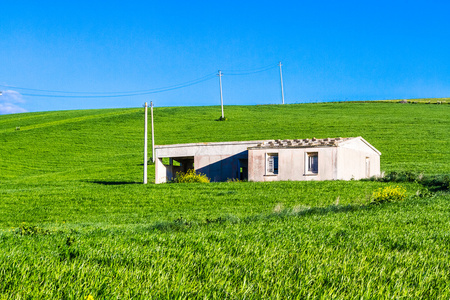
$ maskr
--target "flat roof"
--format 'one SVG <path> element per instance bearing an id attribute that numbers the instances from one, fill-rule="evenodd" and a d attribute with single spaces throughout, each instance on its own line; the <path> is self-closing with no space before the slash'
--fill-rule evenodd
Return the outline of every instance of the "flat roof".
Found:
<path id="1" fill-rule="evenodd" d="M 155 148 L 162 149 L 173 148 L 188 147 L 209 146 L 220 146 L 239 145 L 243 145 L 250 144 L 255 145 L 263 143 L 273 141 L 271 140 L 258 140 L 256 141 L 240 141 L 220 142 L 213 142 L 193 143 L 178 144 L 160 145 L 155 145 Z"/>
<path id="2" fill-rule="evenodd" d="M 344 138 L 340 137 L 316 139 L 315 137 L 308 139 L 288 139 L 282 140 L 278 139 L 272 140 L 237 141 L 217 142 L 192 143 L 161 145 L 155 145 L 155 149 L 164 149 L 189 148 L 208 147 L 240 146 L 244 146 L 248 145 L 248 149 L 255 150 L 277 148 L 300 148 L 323 147 L 336 147 L 352 140 L 359 139 L 373 150 L 381 155 L 381 152 L 380 152 L 363 138 L 361 136 L 357 137 L 346 137 Z"/>
<path id="3" fill-rule="evenodd" d="M 304 139 L 282 140 L 276 140 L 266 141 L 257 145 L 258 146 L 251 147 L 251 149 L 255 149 L 278 148 L 300 148 L 319 147 L 323 146 L 336 147 L 341 143 L 348 140 L 355 139 L 355 137 L 345 138 L 338 137 L 336 138 L 328 138 L 318 139 L 314 138 L 308 139 Z"/>

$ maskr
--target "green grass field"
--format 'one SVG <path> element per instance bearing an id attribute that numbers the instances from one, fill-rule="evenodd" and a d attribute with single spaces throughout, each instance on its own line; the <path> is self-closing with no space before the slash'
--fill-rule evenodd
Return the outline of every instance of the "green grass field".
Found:
<path id="1" fill-rule="evenodd" d="M 405 99 L 385 100 L 365 101 L 354 101 L 353 103 L 357 102 L 362 103 L 401 103 L 406 101 L 407 104 L 450 104 L 450 98 L 417 98 L 415 99 Z"/>
<path id="2" fill-rule="evenodd" d="M 84 299 L 90 295 L 95 299 L 171 299 L 175 298 L 228 299 L 354 299 L 446 299 L 450 298 L 450 197 L 447 191 L 439 191 L 423 197 L 414 196 L 425 188 L 416 182 L 391 183 L 371 181 L 279 182 L 269 183 L 239 182 L 198 184 L 142 184 L 143 134 L 143 108 L 30 113 L 0 116 L 0 299 Z M 362 136 L 382 152 L 381 169 L 386 172 L 405 171 L 441 176 L 450 174 L 450 107 L 446 105 L 415 105 L 392 103 L 348 103 L 242 106 L 225 107 L 226 122 L 214 121 L 221 115 L 218 107 L 155 108 L 155 128 L 156 144 L 266 139 L 282 139 Z M 369 204 L 372 191 L 391 185 L 402 185 L 407 191 L 407 201 L 377 205 Z M 149 180 L 153 181 L 154 169 L 150 165 Z"/>

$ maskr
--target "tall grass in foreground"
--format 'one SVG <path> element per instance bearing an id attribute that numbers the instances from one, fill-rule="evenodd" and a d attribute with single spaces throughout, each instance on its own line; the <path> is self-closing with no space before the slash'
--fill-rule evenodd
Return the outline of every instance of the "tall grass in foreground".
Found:
<path id="1" fill-rule="evenodd" d="M 22 235 L 18 231 L 1 232 L 0 273 L 0 296 L 7 299 L 32 298 L 56 298 L 79 299 L 91 294 L 95 299 L 127 299 L 136 298 L 159 299 L 188 298 L 239 299 L 281 298 L 340 299 L 359 298 L 448 299 L 450 295 L 448 262 L 450 250 L 450 199 L 447 194 L 426 199 L 418 198 L 407 201 L 379 206 L 349 207 L 331 206 L 327 209 L 317 210 L 288 209 L 237 220 L 222 219 L 195 225 L 180 221 L 158 227 L 141 224 L 131 224 L 118 227 L 108 223 L 85 226 L 73 224 L 60 224 L 49 234 L 37 234 Z"/>
<path id="2" fill-rule="evenodd" d="M 181 217 L 196 221 L 227 216 L 233 216 L 240 218 L 255 214 L 271 212 L 276 206 L 291 207 L 326 207 L 333 204 L 350 205 L 361 205 L 369 203 L 373 192 L 379 188 L 389 186 L 390 183 L 371 181 L 333 181 L 311 182 L 275 182 L 271 183 L 239 182 L 201 184 L 197 183 L 152 185 L 130 184 L 79 183 L 61 182 L 56 186 L 13 184 L 4 186 L 0 191 L 0 212 L 0 229 L 18 225 L 24 222 L 31 224 L 53 224 L 64 221 L 75 224 L 92 224 L 99 223 L 116 224 L 144 224 L 171 221 Z M 414 195 L 422 190 L 421 185 L 414 183 L 402 183 L 410 195 Z"/>

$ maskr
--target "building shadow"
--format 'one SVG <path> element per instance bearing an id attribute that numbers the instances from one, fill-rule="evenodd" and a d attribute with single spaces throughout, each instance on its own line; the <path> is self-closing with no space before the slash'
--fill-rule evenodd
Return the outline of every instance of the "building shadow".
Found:
<path id="1" fill-rule="evenodd" d="M 244 180 L 248 179 L 248 151 L 244 151 L 234 155 L 228 156 L 215 162 L 207 164 L 200 168 L 196 169 L 197 172 L 204 174 L 214 182 L 222 182 L 235 179 L 240 180 Z"/>
<path id="2" fill-rule="evenodd" d="M 142 182 L 128 181 L 107 181 L 96 180 L 92 181 L 85 181 L 87 182 L 102 185 L 125 185 L 138 184 L 142 184 Z"/>

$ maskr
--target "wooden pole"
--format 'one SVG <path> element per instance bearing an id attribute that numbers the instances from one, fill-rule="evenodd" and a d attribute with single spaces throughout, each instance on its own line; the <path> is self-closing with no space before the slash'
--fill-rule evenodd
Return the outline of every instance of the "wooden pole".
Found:
<path id="1" fill-rule="evenodd" d="M 280 74 L 281 90 L 282 104 L 285 104 L 284 97 L 283 81 L 282 74 L 282 67 L 281 69 L 282 65 L 281 62 L 279 62 Z"/>
<path id="2" fill-rule="evenodd" d="M 222 73 L 220 70 L 218 72 L 220 88 L 220 92 L 221 108 L 221 114 L 222 114 L 221 118 L 224 119 L 224 114 L 223 103 L 222 86 L 222 82 L 221 78 L 223 74 Z"/>
<path id="3" fill-rule="evenodd" d="M 148 109 L 147 102 L 145 102 L 145 116 L 144 135 L 144 169 L 143 180 L 143 184 L 147 184 L 147 168 L 148 160 L 147 156 L 148 140 Z"/>
<path id="4" fill-rule="evenodd" d="M 154 127 L 153 108 L 153 104 L 151 101 L 151 121 L 152 137 L 152 161 L 154 164 L 155 160 L 155 152 L 154 135 Z"/>

